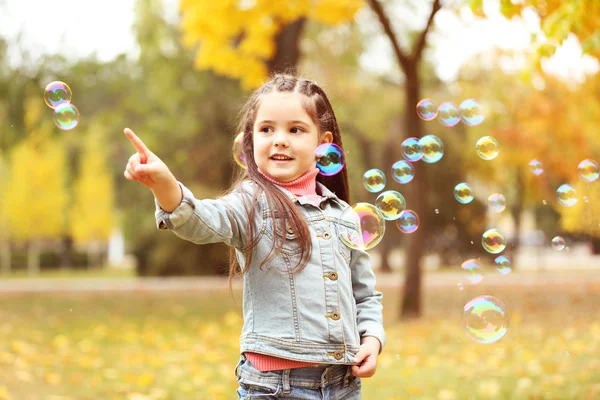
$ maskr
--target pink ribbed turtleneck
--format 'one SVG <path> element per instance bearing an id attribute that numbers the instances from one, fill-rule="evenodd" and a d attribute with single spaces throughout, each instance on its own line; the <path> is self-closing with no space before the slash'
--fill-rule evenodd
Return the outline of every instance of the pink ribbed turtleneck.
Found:
<path id="1" fill-rule="evenodd" d="M 270 177 L 260 170 L 259 171 L 266 179 L 273 183 L 286 189 L 297 196 L 304 196 L 312 203 L 319 202 L 321 198 L 316 192 L 316 177 L 319 172 L 318 168 L 306 173 L 300 177 L 290 182 L 280 182 Z M 318 363 L 310 363 L 291 360 L 268 355 L 251 352 L 245 352 L 244 354 L 257 369 L 262 372 L 270 371 L 305 367 L 310 366 L 318 366 Z"/>

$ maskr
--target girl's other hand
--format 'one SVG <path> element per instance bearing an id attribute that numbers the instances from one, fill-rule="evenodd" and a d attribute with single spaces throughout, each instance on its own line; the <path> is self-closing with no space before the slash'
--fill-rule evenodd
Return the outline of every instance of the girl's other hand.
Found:
<path id="1" fill-rule="evenodd" d="M 124 128 L 124 133 L 132 144 L 136 151 L 129 159 L 124 174 L 126 179 L 139 182 L 151 189 L 155 189 L 163 183 L 176 180 L 164 162 L 148 149 L 148 148 L 134 132 L 128 128 Z"/>

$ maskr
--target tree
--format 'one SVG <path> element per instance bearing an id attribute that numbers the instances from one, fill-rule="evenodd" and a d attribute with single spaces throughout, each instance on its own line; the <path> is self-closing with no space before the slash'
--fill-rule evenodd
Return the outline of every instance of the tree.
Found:
<path id="1" fill-rule="evenodd" d="M 92 126 L 84 137 L 83 153 L 81 159 L 81 165 L 79 169 L 79 175 L 75 181 L 73 193 L 74 202 L 70 208 L 71 234 L 76 244 L 88 246 L 88 266 L 94 265 L 94 248 L 103 243 L 107 243 L 109 237 L 116 225 L 114 213 L 115 211 L 113 198 L 114 194 L 112 175 L 108 172 L 105 148 L 102 144 L 102 136 L 104 129 L 96 124 Z"/>
<path id="2" fill-rule="evenodd" d="M 315 3 L 307 0 L 301 0 L 293 2 L 273 2 L 264 0 L 246 4 L 231 0 L 212 2 L 197 0 L 183 0 L 181 4 L 182 18 L 181 26 L 184 44 L 190 48 L 199 45 L 195 60 L 196 67 L 200 69 L 211 69 L 217 74 L 240 80 L 243 89 L 257 88 L 272 71 L 282 71 L 289 67 L 296 67 L 299 57 L 298 40 L 306 19 L 310 19 L 330 24 L 334 24 L 351 19 L 362 4 L 362 0 L 347 0 L 342 2 L 331 0 L 322 0 Z"/>
<path id="3" fill-rule="evenodd" d="M 65 187 L 66 167 L 62 141 L 50 138 L 51 125 L 47 122 L 52 113 L 46 119 L 42 111 L 47 111 L 41 95 L 29 97 L 26 105 L 25 124 L 29 136 L 14 147 L 11 153 L 10 172 L 7 185 L 10 189 L 6 192 L 4 210 L 10 228 L 11 239 L 28 243 L 28 270 L 31 275 L 39 272 L 40 245 L 44 239 L 51 240 L 60 238 L 66 229 L 65 211 L 68 203 L 68 194 Z"/>

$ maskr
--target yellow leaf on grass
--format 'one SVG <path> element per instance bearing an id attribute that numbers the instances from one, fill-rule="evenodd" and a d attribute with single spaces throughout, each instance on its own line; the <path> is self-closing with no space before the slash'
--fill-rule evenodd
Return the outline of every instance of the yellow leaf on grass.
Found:
<path id="1" fill-rule="evenodd" d="M 49 384 L 54 386 L 60 384 L 61 382 L 61 376 L 55 373 L 49 373 L 44 376 L 44 380 Z"/>
<path id="2" fill-rule="evenodd" d="M 149 372 L 144 372 L 137 377 L 136 382 L 137 385 L 143 387 L 147 387 L 149 386 L 154 382 L 155 378 L 154 374 L 153 374 Z"/>
<path id="3" fill-rule="evenodd" d="M 8 392 L 8 390 L 4 387 L 0 386 L 0 400 L 11 400 L 11 398 Z"/>

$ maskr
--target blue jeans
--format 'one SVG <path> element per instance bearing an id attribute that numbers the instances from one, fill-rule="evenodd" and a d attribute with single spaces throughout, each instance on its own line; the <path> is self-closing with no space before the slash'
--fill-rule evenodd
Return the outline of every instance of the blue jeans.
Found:
<path id="1" fill-rule="evenodd" d="M 361 400 L 361 379 L 351 375 L 351 365 L 332 365 L 328 367 L 307 367 L 261 372 L 242 354 L 239 361 L 234 370 L 239 385 L 237 392 L 240 399 L 257 399 L 312 400 L 316 399 L 323 400 Z"/>

